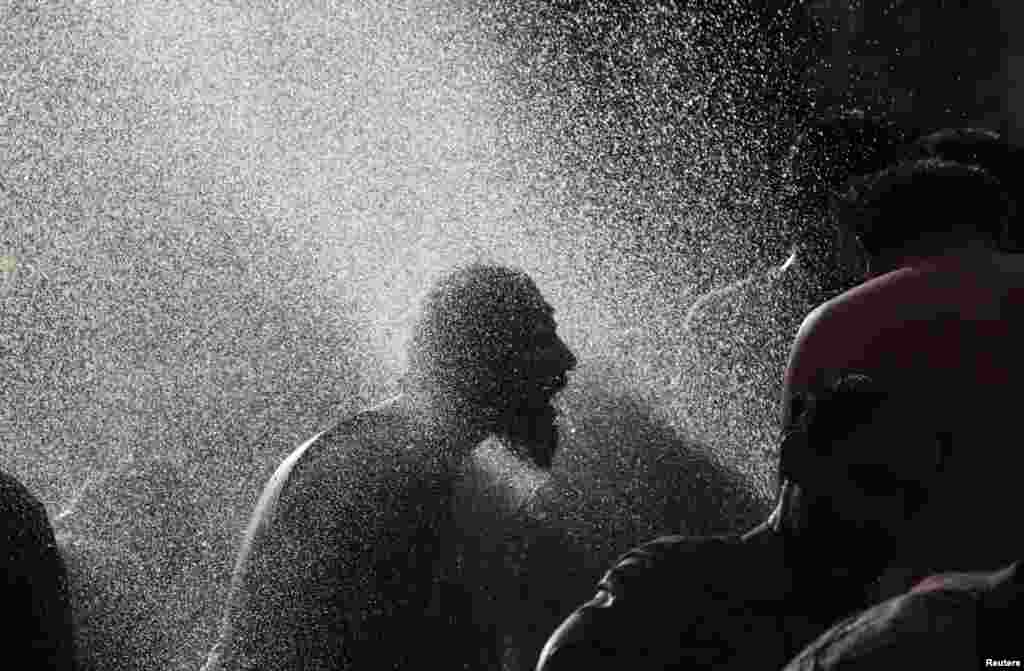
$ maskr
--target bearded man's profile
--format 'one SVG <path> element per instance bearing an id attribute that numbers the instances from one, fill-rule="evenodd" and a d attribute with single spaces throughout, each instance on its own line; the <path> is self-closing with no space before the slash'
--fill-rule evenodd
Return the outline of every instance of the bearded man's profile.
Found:
<path id="1" fill-rule="evenodd" d="M 271 477 L 254 511 L 239 552 L 219 638 L 204 670 L 293 669 L 496 668 L 501 654 L 500 634 L 476 627 L 467 590 L 440 578 L 444 538 L 452 523 L 453 488 L 468 454 L 489 436 L 500 436 L 536 466 L 549 466 L 558 442 L 553 401 L 577 360 L 557 334 L 552 309 L 526 273 L 495 265 L 473 264 L 441 277 L 426 297 L 408 345 L 408 370 L 399 396 L 327 429 L 291 453 Z"/>

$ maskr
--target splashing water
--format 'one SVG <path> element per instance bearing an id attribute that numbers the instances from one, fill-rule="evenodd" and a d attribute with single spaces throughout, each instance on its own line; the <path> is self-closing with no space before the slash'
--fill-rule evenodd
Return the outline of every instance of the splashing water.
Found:
<path id="1" fill-rule="evenodd" d="M 17 260 L 17 272 L 3 271 L 5 398 L 0 414 L 5 464 L 57 511 L 57 503 L 89 496 L 91 473 L 156 456 L 182 473 L 185 497 L 210 531 L 202 540 L 228 557 L 260 484 L 287 451 L 327 423 L 388 393 L 401 364 L 402 339 L 419 296 L 438 272 L 478 257 L 524 267 L 556 308 L 560 330 L 582 362 L 566 393 L 561 468 L 581 487 L 610 492 L 603 515 L 627 500 L 625 536 L 746 521 L 766 495 L 756 478 L 735 479 L 732 471 L 768 471 L 767 460 L 743 468 L 726 457 L 688 439 L 703 421 L 673 382 L 689 370 L 684 318 L 696 294 L 776 259 L 767 248 L 777 236 L 765 174 L 791 103 L 776 87 L 771 62 L 780 53 L 762 19 L 724 0 L 683 11 L 666 2 L 619 13 L 606 3 L 269 3 L 258 8 L 197 0 L 181 3 L 148 0 L 127 5 L 60 2 L 0 9 L 12 39 L 0 46 L 6 160 L 0 168 L 0 204 L 4 211 L 0 254 Z M 196 651 L 183 645 L 179 662 Z"/>

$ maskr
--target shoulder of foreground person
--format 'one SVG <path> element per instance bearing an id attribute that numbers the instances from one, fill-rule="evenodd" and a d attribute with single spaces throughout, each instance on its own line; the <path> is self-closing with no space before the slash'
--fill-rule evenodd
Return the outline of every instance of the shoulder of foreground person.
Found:
<path id="1" fill-rule="evenodd" d="M 737 536 L 698 537 L 668 536 L 643 544 L 620 557 L 599 583 L 596 596 L 575 610 L 552 635 L 542 653 L 538 669 L 543 671 L 580 668 L 616 668 L 625 663 L 647 669 L 675 667 L 686 661 L 694 668 L 706 668 L 733 659 L 735 643 L 751 640 L 745 632 L 751 623 L 743 617 L 757 601 L 774 601 L 778 583 L 761 571 L 757 549 Z"/>
<path id="2" fill-rule="evenodd" d="M 945 574 L 928 577 L 907 593 L 885 601 L 842 621 L 823 634 L 787 665 L 784 671 L 857 671 L 861 669 L 930 668 L 963 669 L 981 667 L 985 658 L 996 658 L 1019 648 L 1016 632 L 1024 602 L 1019 562 L 999 571 Z"/>
<path id="3" fill-rule="evenodd" d="M 599 588 L 609 592 L 620 598 L 625 598 L 629 595 L 645 596 L 647 588 L 662 589 L 668 584 L 685 583 L 694 579 L 703 581 L 709 571 L 724 568 L 724 563 L 735 562 L 736 550 L 743 545 L 739 535 L 699 537 L 672 535 L 657 538 L 641 545 L 620 556 L 599 583 Z M 688 577 L 681 571 L 693 572 Z"/>
<path id="4" fill-rule="evenodd" d="M 73 639 L 67 570 L 57 546 L 53 530 L 43 505 L 20 481 L 0 471 L 0 526 L 3 530 L 3 559 L 1 563 L 5 585 L 3 593 L 5 606 L 12 617 L 6 631 L 9 643 L 7 652 L 27 668 L 70 669 L 73 664 Z"/>

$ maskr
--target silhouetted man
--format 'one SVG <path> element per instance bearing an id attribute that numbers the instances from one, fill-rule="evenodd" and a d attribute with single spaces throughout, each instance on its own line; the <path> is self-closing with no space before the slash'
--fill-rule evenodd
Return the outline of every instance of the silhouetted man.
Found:
<path id="1" fill-rule="evenodd" d="M 526 274 L 497 266 L 473 265 L 446 276 L 429 294 L 409 346 L 409 369 L 404 392 L 397 398 L 327 430 L 291 453 L 273 476 L 261 496 L 239 553 L 220 639 L 211 654 L 207 669 L 310 669 L 336 671 L 340 669 L 495 668 L 500 646 L 493 632 L 474 627 L 469 597 L 461 587 L 442 578 L 443 545 L 450 523 L 453 485 L 469 452 L 489 435 L 501 435 L 525 449 L 516 453 L 539 464 L 549 463 L 558 441 L 552 399 L 561 390 L 576 359 L 556 333 L 552 310 Z"/>
<path id="2" fill-rule="evenodd" d="M 595 597 L 577 609 L 553 634 L 543 651 L 538 670 L 587 669 L 727 669 L 778 668 L 840 617 L 859 610 L 873 601 L 873 583 L 886 566 L 892 545 L 928 497 L 942 468 L 941 443 L 920 416 L 909 414 L 915 407 L 889 395 L 862 376 L 848 375 L 807 403 L 783 442 L 779 478 L 785 483 L 772 518 L 744 535 L 704 537 L 667 536 L 648 543 L 624 555 L 601 580 Z"/>
<path id="3" fill-rule="evenodd" d="M 1005 511 L 1016 509 L 1021 457 L 1006 439 L 1019 433 L 1019 385 L 1024 373 L 1024 271 L 1018 257 L 998 252 L 997 241 L 1007 218 L 1007 201 L 1001 185 L 978 167 L 931 160 L 893 166 L 865 183 L 852 202 L 848 222 L 856 228 L 869 258 L 870 280 L 821 306 L 807 317 L 793 346 L 785 382 L 784 406 L 791 415 L 797 410 L 793 400 L 827 382 L 833 370 L 861 369 L 927 411 L 927 422 L 948 439 L 954 483 L 907 535 L 885 578 L 881 598 L 901 593 L 923 576 L 942 571 L 994 570 L 1022 556 L 1018 534 L 1007 533 Z"/>
<path id="4" fill-rule="evenodd" d="M 44 507 L 23 485 L 10 475 L 0 472 L 0 523 L 2 530 L 0 541 L 0 590 L 7 618 L 4 628 L 4 653 L 10 667 L 36 671 L 71 671 L 74 667 L 74 645 L 67 573 Z"/>

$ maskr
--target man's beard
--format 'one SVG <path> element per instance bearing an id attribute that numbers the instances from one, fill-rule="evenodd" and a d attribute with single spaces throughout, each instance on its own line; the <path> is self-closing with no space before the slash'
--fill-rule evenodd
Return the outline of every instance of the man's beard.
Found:
<path id="1" fill-rule="evenodd" d="M 505 432 L 517 450 L 523 451 L 525 457 L 537 466 L 544 469 L 551 468 L 559 442 L 558 411 L 551 403 L 546 403 L 538 407 L 521 406 L 514 411 L 505 426 Z"/>

